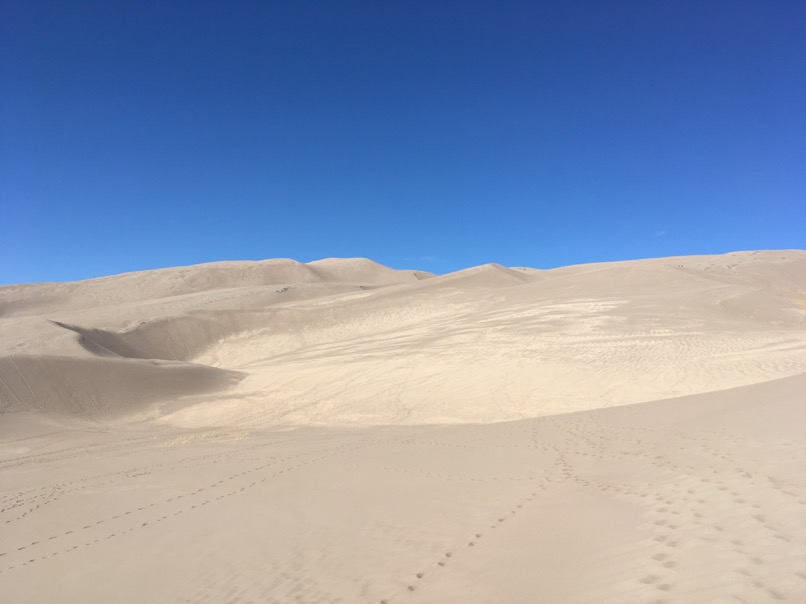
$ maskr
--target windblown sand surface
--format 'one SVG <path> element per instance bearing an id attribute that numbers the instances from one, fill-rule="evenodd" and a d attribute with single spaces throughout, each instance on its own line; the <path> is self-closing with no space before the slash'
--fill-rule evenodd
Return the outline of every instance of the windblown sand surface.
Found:
<path id="1" fill-rule="evenodd" d="M 0 287 L 0 595 L 8 602 L 666 602 L 806 602 L 806 251 L 771 251 L 587 265 L 544 271 L 487 265 L 443 276 L 389 269 L 365 260 L 326 260 L 304 265 L 288 260 L 224 263 L 123 275 L 76 283 Z"/>

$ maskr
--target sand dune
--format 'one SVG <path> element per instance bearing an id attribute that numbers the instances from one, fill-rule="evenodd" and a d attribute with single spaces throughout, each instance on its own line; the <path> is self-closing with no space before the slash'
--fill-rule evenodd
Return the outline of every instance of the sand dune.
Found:
<path id="1" fill-rule="evenodd" d="M 158 403 L 194 393 L 216 391 L 238 380 L 235 372 L 186 362 L 227 336 L 261 326 L 279 324 L 267 309 L 295 301 L 364 291 L 388 285 L 418 281 L 430 277 L 430 273 L 390 269 L 365 259 L 331 259 L 306 264 L 284 259 L 259 262 L 228 262 L 134 273 L 74 283 L 9 286 L 0 288 L 0 320 L 4 335 L 0 352 L 0 411 L 28 411 L 62 413 L 82 417 L 138 414 Z M 62 399 L 73 401 L 67 406 L 52 393 L 63 393 Z M 144 361 L 184 361 L 186 365 Z"/>
<path id="2" fill-rule="evenodd" d="M 106 306 L 250 286 L 354 282 L 370 285 L 387 285 L 393 283 L 411 281 L 431 277 L 430 273 L 419 271 L 404 271 L 392 269 L 363 258 L 347 259 L 328 259 L 306 264 L 289 259 L 274 259 L 256 262 L 219 262 L 182 267 L 137 272 L 70 283 L 25 284 L 0 287 L 0 317 L 19 316 Z"/>
<path id="3" fill-rule="evenodd" d="M 485 265 L 442 276 L 390 269 L 365 259 L 329 259 L 305 264 L 289 260 L 221 263 L 135 273 L 75 283 L 0 286 L 0 593 L 11 602 L 659 602 L 805 602 L 806 598 L 806 482 L 803 473 L 806 451 L 806 251 L 789 250 L 595 264 L 544 270 Z"/>
<path id="4" fill-rule="evenodd" d="M 499 421 L 673 397 L 758 382 L 803 372 L 806 343 L 803 300 L 806 296 L 806 253 L 794 251 L 749 253 L 600 264 L 541 271 L 486 265 L 443 276 L 389 269 L 364 259 L 333 259 L 303 264 L 289 260 L 215 264 L 124 275 L 74 284 L 0 287 L 5 358 L 16 362 L 0 365 L 4 409 L 17 411 L 45 409 L 24 383 L 41 356 L 64 359 L 118 359 L 141 371 L 141 360 L 175 361 L 241 373 L 239 385 L 226 397 L 251 401 L 249 405 L 221 405 L 217 397 L 199 398 L 206 390 L 191 382 L 184 392 L 178 380 L 166 399 L 140 379 L 136 393 L 121 386 L 111 393 L 87 371 L 78 386 L 117 403 L 109 408 L 88 403 L 83 415 L 161 413 L 155 404 L 164 399 L 175 408 L 177 395 L 188 395 L 188 408 L 165 419 L 184 425 L 197 421 L 248 424 L 372 424 Z M 47 369 L 37 369 L 36 382 L 46 381 Z M 175 373 L 177 366 L 153 365 Z M 207 380 L 219 386 L 232 381 Z M 49 390 L 71 390 L 59 384 Z M 131 392 L 131 406 L 122 403 Z"/>

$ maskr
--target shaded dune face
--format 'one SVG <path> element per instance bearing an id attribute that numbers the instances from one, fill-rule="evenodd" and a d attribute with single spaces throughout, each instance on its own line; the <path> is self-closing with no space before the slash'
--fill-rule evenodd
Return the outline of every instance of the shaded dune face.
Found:
<path id="1" fill-rule="evenodd" d="M 217 317 L 184 316 L 141 324 L 133 328 L 119 332 L 94 328 L 86 328 L 56 321 L 52 323 L 77 334 L 79 344 L 86 350 L 96 356 L 138 359 L 148 359 L 178 361 L 188 361 L 226 335 L 243 330 L 250 324 L 249 316 L 224 316 Z"/>
<path id="2" fill-rule="evenodd" d="M 0 407 L 3 411 L 50 413 L 73 417 L 135 417 L 169 403 L 176 421 L 249 422 L 257 424 L 310 423 L 367 424 L 499 421 L 673 397 L 743 385 L 802 373 L 806 363 L 806 251 L 769 251 L 585 265 L 542 271 L 489 264 L 438 277 L 423 272 L 394 270 L 365 259 L 329 259 L 305 264 L 289 260 L 222 263 L 142 272 L 67 284 L 35 284 L 0 288 L 0 392 Z"/>
<path id="3" fill-rule="evenodd" d="M 236 372 L 198 365 L 161 361 L 112 358 L 73 358 L 61 356 L 19 356 L 0 359 L 0 391 L 6 411 L 31 411 L 80 418 L 107 418 L 130 414 L 153 403 L 184 395 L 219 391 L 235 384 L 242 376 Z"/>

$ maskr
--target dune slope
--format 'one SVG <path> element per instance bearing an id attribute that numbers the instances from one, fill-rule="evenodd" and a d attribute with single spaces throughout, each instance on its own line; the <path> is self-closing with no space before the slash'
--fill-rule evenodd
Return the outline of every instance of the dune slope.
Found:
<path id="1" fill-rule="evenodd" d="M 139 603 L 352 602 L 372 604 L 414 602 L 521 603 L 728 602 L 800 604 L 806 594 L 806 511 L 803 375 L 733 389 L 655 402 L 487 425 L 274 429 L 175 429 L 140 423 L 109 430 L 83 428 L 54 431 L 54 425 L 0 427 L 0 522 L 0 589 L 7 601 L 22 603 L 91 602 Z"/>

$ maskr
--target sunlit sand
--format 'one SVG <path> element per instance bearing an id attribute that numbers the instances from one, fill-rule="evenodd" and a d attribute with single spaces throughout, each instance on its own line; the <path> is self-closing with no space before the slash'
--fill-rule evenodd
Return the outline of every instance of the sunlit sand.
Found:
<path id="1" fill-rule="evenodd" d="M 806 251 L 768 251 L 597 264 L 542 270 L 485 265 L 443 276 L 391 269 L 363 259 L 331 259 L 305 264 L 287 260 L 220 263 L 129 274 L 88 281 L 0 287 L 0 591 L 7 602 L 522 602 L 621 603 L 804 602 L 806 595 Z"/>

